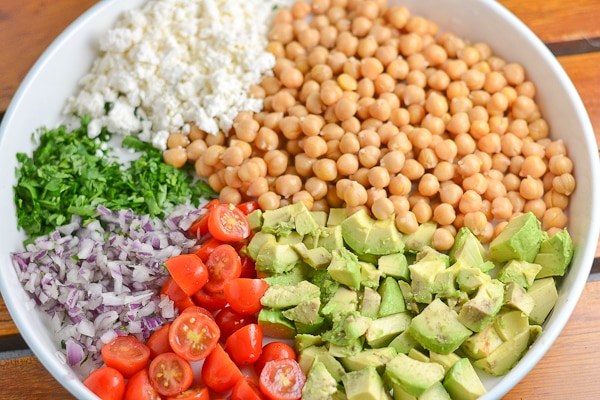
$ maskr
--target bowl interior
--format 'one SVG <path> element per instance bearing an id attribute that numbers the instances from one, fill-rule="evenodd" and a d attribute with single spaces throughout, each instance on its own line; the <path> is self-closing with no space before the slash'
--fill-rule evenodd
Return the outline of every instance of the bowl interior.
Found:
<path id="1" fill-rule="evenodd" d="M 462 38 L 489 43 L 494 54 L 525 66 L 527 77 L 537 85 L 538 100 L 542 113 L 549 123 L 552 137 L 563 139 L 568 145 L 570 156 L 576 162 L 575 175 L 578 187 L 571 199 L 569 219 L 569 230 L 573 238 L 576 250 L 570 271 L 560 284 L 558 303 L 545 325 L 545 331 L 518 365 L 504 378 L 483 377 L 488 393 L 485 398 L 500 398 L 528 373 L 545 353 L 556 338 L 571 314 L 582 291 L 595 253 L 598 235 L 598 211 L 591 205 L 599 203 L 599 190 L 595 178 L 599 175 L 597 145 L 584 107 L 573 85 L 552 54 L 528 28 L 498 3 L 484 0 L 471 1 L 466 8 L 463 0 L 389 0 L 389 4 L 401 4 L 407 6 L 413 14 L 430 18 L 438 23 L 443 31 L 453 31 Z M 123 10 L 140 6 L 142 0 L 119 1 L 108 0 L 100 2 L 69 27 L 52 45 L 34 66 L 21 86 L 4 118 L 0 131 L 0 156 L 5 171 L 0 175 L 0 218 L 3 223 L 0 233 L 0 288 L 5 302 L 20 332 L 32 350 L 56 379 L 78 398 L 93 398 L 72 370 L 57 358 L 58 345 L 49 332 L 46 318 L 40 313 L 31 311 L 27 306 L 29 298 L 19 283 L 9 257 L 10 252 L 21 250 L 24 237 L 17 229 L 12 187 L 15 183 L 16 152 L 32 153 L 34 145 L 29 139 L 32 132 L 42 126 L 53 127 L 60 123 L 66 98 L 76 91 L 77 81 L 88 71 L 95 56 L 96 41 L 100 34 L 110 28 Z"/>

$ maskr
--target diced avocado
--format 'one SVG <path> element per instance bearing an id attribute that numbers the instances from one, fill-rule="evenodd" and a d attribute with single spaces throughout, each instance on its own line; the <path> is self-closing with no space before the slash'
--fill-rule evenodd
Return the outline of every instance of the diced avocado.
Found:
<path id="1" fill-rule="evenodd" d="M 412 318 L 410 314 L 406 313 L 398 313 L 375 319 L 372 321 L 370 326 L 365 335 L 368 344 L 373 348 L 379 348 L 387 346 L 397 335 L 406 330 L 410 323 Z"/>
<path id="2" fill-rule="evenodd" d="M 420 347 L 420 345 L 407 331 L 403 331 L 394 338 L 387 346 L 395 349 L 397 353 L 401 353 L 408 354 L 410 349 Z"/>
<path id="3" fill-rule="evenodd" d="M 324 270 L 317 270 L 309 277 L 308 280 L 321 288 L 321 303 L 324 304 L 328 303 L 333 295 L 334 295 L 340 286 L 339 282 L 335 281 L 330 275 L 326 269 Z"/>
<path id="4" fill-rule="evenodd" d="M 521 215 L 510 220 L 504 229 L 489 245 L 489 249 L 492 259 L 498 262 L 505 262 L 514 259 L 533 262 L 539 250 L 541 242 L 545 239 L 546 235 L 541 229 L 541 223 L 532 212 L 528 212 Z"/>
<path id="5" fill-rule="evenodd" d="M 361 280 L 361 268 L 356 255 L 345 248 L 341 248 L 339 249 L 333 250 L 331 261 L 327 269 L 333 279 L 353 289 L 359 289 Z"/>
<path id="6" fill-rule="evenodd" d="M 432 285 L 432 293 L 437 295 L 437 297 L 446 298 L 454 298 L 460 295 L 457 285 L 457 276 L 466 266 L 461 262 L 459 261 L 435 275 Z"/>
<path id="7" fill-rule="evenodd" d="M 258 325 L 262 327 L 263 335 L 278 339 L 293 339 L 296 333 L 294 324 L 283 316 L 280 310 L 274 310 L 263 308 L 258 315 Z"/>
<path id="8" fill-rule="evenodd" d="M 292 247 L 298 254 L 303 261 L 308 265 L 315 269 L 322 269 L 326 268 L 329 264 L 331 260 L 332 256 L 330 252 L 326 249 L 322 247 L 319 247 L 308 249 L 303 241 L 292 245 Z"/>
<path id="9" fill-rule="evenodd" d="M 449 371 L 444 379 L 443 384 L 444 387 L 452 398 L 468 400 L 475 400 L 482 396 L 487 392 L 484 386 L 468 358 L 462 358 L 454 364 L 454 365 Z"/>
<path id="10" fill-rule="evenodd" d="M 375 367 L 381 374 L 386 364 L 397 355 L 396 350 L 390 347 L 383 347 L 385 348 L 373 349 L 365 349 L 356 355 L 339 359 L 340 361 L 347 371 L 355 371 L 371 366 Z"/>
<path id="11" fill-rule="evenodd" d="M 451 398 L 441 382 L 436 382 L 422 394 L 419 398 L 419 400 L 451 400 Z"/>
<path id="12" fill-rule="evenodd" d="M 378 291 L 381 296 L 381 302 L 378 314 L 378 317 L 381 317 L 406 311 L 406 305 L 401 291 L 396 280 L 391 277 L 386 277 L 383 281 Z"/>
<path id="13" fill-rule="evenodd" d="M 283 311 L 282 315 L 288 319 L 294 321 L 299 322 L 303 324 L 309 325 L 313 325 L 319 317 L 320 301 L 320 297 L 317 297 L 301 303 L 296 306 L 289 309 Z"/>
<path id="14" fill-rule="evenodd" d="M 407 354 L 412 359 L 424 362 L 430 362 L 430 360 L 428 356 L 419 350 L 414 348 L 411 348 Z"/>
<path id="15" fill-rule="evenodd" d="M 379 255 L 369 254 L 357 254 L 358 260 L 362 262 L 366 262 L 371 264 L 376 265 L 380 256 Z"/>
<path id="16" fill-rule="evenodd" d="M 407 309 L 408 310 L 414 313 L 419 313 L 419 306 L 415 300 L 411 285 L 407 282 L 399 279 L 398 283 L 403 295 Z"/>
<path id="17" fill-rule="evenodd" d="M 332 324 L 332 328 L 322 334 L 323 340 L 342 346 L 348 345 L 353 341 L 365 334 L 369 328 L 372 320 L 359 314 L 357 311 L 356 311 L 345 314 L 333 316 Z"/>
<path id="18" fill-rule="evenodd" d="M 338 345 L 334 343 L 328 342 L 328 348 L 329 354 L 339 359 L 346 357 L 350 357 L 359 354 L 363 349 L 364 341 L 364 337 L 360 337 L 353 340 L 349 343 L 344 345 Z"/>
<path id="19" fill-rule="evenodd" d="M 263 217 L 262 232 L 269 233 L 278 236 L 286 236 L 295 228 L 294 222 L 292 217 L 291 206 L 288 205 L 274 210 L 267 210 L 263 212 Z"/>
<path id="20" fill-rule="evenodd" d="M 381 295 L 375 290 L 369 287 L 364 287 L 360 308 L 361 315 L 374 319 L 377 318 L 379 311 L 381 303 Z"/>
<path id="21" fill-rule="evenodd" d="M 366 250 L 364 254 L 383 255 L 403 252 L 405 247 L 402 237 L 395 224 L 395 220 L 393 216 L 391 216 L 384 220 L 376 220 L 374 221 L 366 241 Z"/>
<path id="22" fill-rule="evenodd" d="M 318 316 L 312 324 L 305 324 L 298 321 L 294 321 L 297 333 L 306 334 L 319 334 L 322 330 L 327 328 L 326 320 L 322 316 Z"/>
<path id="23" fill-rule="evenodd" d="M 567 230 L 563 229 L 541 243 L 539 251 L 535 258 L 534 262 L 542 266 L 541 270 L 535 278 L 544 278 L 550 276 L 563 276 L 572 259 L 574 251 L 572 240 Z"/>
<path id="24" fill-rule="evenodd" d="M 428 363 L 422 362 L 412 359 L 403 353 L 399 353 L 396 357 L 387 363 L 384 375 L 387 378 L 394 384 L 396 384 L 408 393 L 414 396 L 420 396 L 429 388 L 437 382 L 441 382 L 445 374 L 444 368 L 440 365 L 436 363 Z"/>
<path id="25" fill-rule="evenodd" d="M 530 328 L 529 323 L 528 316 L 519 310 L 504 309 L 498 314 L 494 320 L 494 327 L 501 338 L 505 341 L 507 341 L 521 332 Z"/>
<path id="26" fill-rule="evenodd" d="M 558 300 L 558 295 L 555 281 L 551 276 L 546 278 L 538 279 L 534 281 L 527 291 L 527 293 L 534 299 L 534 307 L 529 316 L 530 323 L 541 325 L 546 319 L 548 315 Z"/>
<path id="27" fill-rule="evenodd" d="M 542 267 L 538 264 L 520 260 L 510 260 L 499 270 L 497 277 L 502 283 L 515 282 L 517 283 L 526 289 L 530 286 L 538 273 Z"/>
<path id="28" fill-rule="evenodd" d="M 346 394 L 348 400 L 382 400 L 381 394 L 385 392 L 385 390 L 382 379 L 373 366 L 369 366 L 361 370 L 349 372 L 342 377 L 342 380 Z"/>
<path id="29" fill-rule="evenodd" d="M 309 267 L 301 263 L 294 268 L 288 272 L 280 274 L 275 274 L 262 278 L 264 280 L 271 286 L 282 285 L 296 285 L 302 281 L 306 280 L 308 276 L 307 274 Z"/>
<path id="30" fill-rule="evenodd" d="M 479 332 L 493 322 L 494 318 L 502 306 L 504 299 L 504 288 L 502 283 L 495 279 L 493 279 L 480 286 L 475 296 L 463 305 L 458 315 L 458 320 L 469 329 L 475 332 Z"/>
<path id="31" fill-rule="evenodd" d="M 483 330 L 472 335 L 461 345 L 461 349 L 470 357 L 474 359 L 479 359 L 487 357 L 501 345 L 504 342 L 495 329 L 493 323 Z"/>
<path id="32" fill-rule="evenodd" d="M 256 270 L 271 273 L 282 273 L 290 271 L 297 265 L 300 260 L 300 258 L 294 249 L 288 244 L 280 244 L 276 241 L 268 238 L 259 249 L 255 262 Z"/>
<path id="33" fill-rule="evenodd" d="M 327 212 L 323 211 L 310 211 L 311 214 L 313 218 L 319 227 L 324 227 L 327 225 L 327 221 L 329 216 Z"/>
<path id="34" fill-rule="evenodd" d="M 474 361 L 473 365 L 478 368 L 495 376 L 500 376 L 505 374 L 519 361 L 529 345 L 530 330 L 525 330 L 502 344 L 489 355 L 487 357 Z"/>
<path id="35" fill-rule="evenodd" d="M 387 386 L 391 387 L 393 392 L 393 399 L 396 400 L 418 400 L 417 396 L 414 396 L 408 393 L 401 387 L 399 385 L 392 382 L 389 382 L 389 379 L 386 380 L 386 376 L 384 374 L 384 379 Z"/>
<path id="36" fill-rule="evenodd" d="M 454 351 L 473 333 L 458 320 L 458 315 L 439 299 L 435 299 L 418 315 L 413 318 L 407 329 L 410 334 L 425 348 L 431 351 L 443 354 L 447 354 Z"/>
<path id="37" fill-rule="evenodd" d="M 459 289 L 469 294 L 476 292 L 479 287 L 485 283 L 490 281 L 490 275 L 485 273 L 480 269 L 476 267 L 466 267 L 460 269 L 457 274 L 457 282 Z M 461 263 L 460 261 L 456 263 Z"/>
<path id="38" fill-rule="evenodd" d="M 341 224 L 347 217 L 347 213 L 345 208 L 330 208 L 328 217 L 326 225 L 328 227 L 341 225 Z"/>
<path id="39" fill-rule="evenodd" d="M 302 389 L 302 399 L 307 400 L 332 400 L 334 395 L 337 391 L 337 383 L 324 364 L 317 359 L 311 367 L 307 375 L 306 381 Z"/>
<path id="40" fill-rule="evenodd" d="M 411 279 L 411 286 L 415 301 L 419 303 L 430 303 L 433 298 L 433 288 L 436 275 L 444 271 L 447 267 L 446 260 L 448 259 L 437 255 L 441 254 L 434 251 L 429 251 L 421 258 L 417 257 L 418 261 L 411 265 L 409 267 Z"/>
<path id="41" fill-rule="evenodd" d="M 357 253 L 366 253 L 366 240 L 373 225 L 374 221 L 363 209 L 345 218 L 341 225 L 342 235 L 345 243 Z"/>
<path id="42" fill-rule="evenodd" d="M 440 354 L 435 352 L 430 352 L 429 357 L 431 362 L 435 362 L 443 366 L 447 374 L 450 369 L 457 361 L 462 358 L 455 353 L 444 354 Z"/>
<path id="43" fill-rule="evenodd" d="M 358 310 L 357 309 L 358 305 L 358 295 L 356 291 L 343 286 L 339 286 L 327 304 L 325 304 L 321 311 L 322 314 L 326 316 L 330 315 L 343 314 Z"/>
<path id="44" fill-rule="evenodd" d="M 527 315 L 529 315 L 533 309 L 535 305 L 535 301 L 527 292 L 522 286 L 514 282 L 509 282 L 504 285 L 504 305 L 511 308 L 516 309 L 521 311 Z"/>
<path id="45" fill-rule="evenodd" d="M 397 279 L 401 279 L 407 282 L 410 278 L 410 272 L 408 268 L 408 263 L 406 257 L 403 253 L 392 253 L 379 257 L 377 267 L 380 272 L 385 276 L 390 276 Z"/>
<path id="46" fill-rule="evenodd" d="M 294 348 L 296 352 L 300 352 L 307 348 L 311 346 L 319 346 L 323 344 L 322 338 L 318 335 L 306 334 L 297 334 L 294 338 Z"/>
<path id="47" fill-rule="evenodd" d="M 381 275 L 382 275 L 380 271 L 372 263 L 363 261 L 358 261 L 361 268 L 361 285 L 364 287 L 368 287 L 375 288 L 379 287 Z"/>
<path id="48" fill-rule="evenodd" d="M 287 236 L 279 236 L 276 241 L 280 244 L 284 244 L 293 245 L 300 243 L 304 242 L 303 241 L 304 236 L 295 231 L 291 231 Z"/>
<path id="49" fill-rule="evenodd" d="M 477 237 L 466 227 L 459 228 L 459 230 L 455 238 L 454 244 L 449 253 L 452 262 L 461 261 L 469 267 L 477 267 L 489 260 L 489 255 Z"/>
<path id="50" fill-rule="evenodd" d="M 251 230 L 255 232 L 259 232 L 261 230 L 263 222 L 263 213 L 261 209 L 256 209 L 246 216 L 250 225 Z"/>
<path id="51" fill-rule="evenodd" d="M 320 291 L 319 287 L 307 281 L 302 281 L 295 285 L 275 285 L 268 288 L 261 299 L 261 304 L 266 307 L 277 309 L 283 309 L 293 307 L 306 302 L 312 299 L 318 299 L 320 296 Z"/>
<path id="52" fill-rule="evenodd" d="M 402 239 L 405 245 L 406 250 L 410 252 L 416 253 L 422 251 L 426 247 L 431 247 L 433 235 L 437 227 L 437 224 L 433 222 L 426 222 L 419 225 L 419 227 L 416 232 L 407 235 L 403 235 Z"/>
<path id="53" fill-rule="evenodd" d="M 249 243 L 247 247 L 247 252 L 250 257 L 254 260 L 256 260 L 260 249 L 267 241 L 271 241 L 276 244 L 277 238 L 273 235 L 268 233 L 260 232 L 256 232 L 253 236 Z"/>
<path id="54" fill-rule="evenodd" d="M 339 226 L 327 227 L 321 227 L 320 230 L 319 235 L 315 236 L 316 242 L 312 247 L 322 247 L 330 251 L 344 247 L 344 241 L 342 235 L 342 228 L 338 225 Z M 312 236 L 305 237 L 305 242 L 307 241 L 306 238 L 311 238 Z"/>
<path id="55" fill-rule="evenodd" d="M 318 361 L 323 363 L 329 372 L 337 382 L 340 382 L 342 377 L 345 373 L 344 368 L 338 360 L 329 354 L 327 348 L 324 346 L 311 346 L 304 349 L 298 356 L 298 362 L 305 376 L 307 375 L 316 359 L 318 358 Z"/>
<path id="56" fill-rule="evenodd" d="M 313 235 L 317 233 L 319 226 L 312 213 L 308 210 L 303 202 L 297 202 L 290 206 L 291 208 L 292 219 L 294 223 L 294 230 L 301 235 Z"/>
<path id="57" fill-rule="evenodd" d="M 542 334 L 543 330 L 542 326 L 538 325 L 530 325 L 530 330 L 529 345 L 533 344 L 541 334 Z"/>

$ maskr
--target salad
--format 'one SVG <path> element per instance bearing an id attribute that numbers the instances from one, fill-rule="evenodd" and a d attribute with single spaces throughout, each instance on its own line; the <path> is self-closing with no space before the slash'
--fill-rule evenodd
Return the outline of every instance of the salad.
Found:
<path id="1" fill-rule="evenodd" d="M 165 398 L 230 393 L 233 398 L 343 398 L 386 398 L 390 393 L 420 397 L 430 390 L 460 398 L 470 386 L 473 399 L 485 393 L 473 366 L 497 376 L 506 373 L 518 359 L 497 358 L 510 347 L 519 357 L 542 330 L 541 325 L 555 303 L 556 279 L 564 274 L 574 251 L 566 228 L 569 197 L 575 189 L 574 166 L 564 142 L 552 140 L 535 100 L 535 87 L 522 66 L 496 57 L 488 45 L 464 40 L 400 6 L 388 6 L 382 1 L 299 0 L 288 7 L 247 1 L 240 11 L 229 1 L 154 0 L 126 14 L 101 41 L 101 54 L 81 83 L 81 91 L 67 102 L 70 124 L 39 133 L 39 146 L 32 157 L 20 153 L 15 198 L 20 226 L 29 236 L 25 251 L 11 256 L 33 304 L 49 314 L 69 365 L 79 370 L 87 387 L 104 398 L 138 398 L 140 391 Z M 430 340 L 428 318 L 448 320 L 458 328 L 448 334 L 458 345 L 446 347 Z M 129 164 L 113 154 L 111 141 L 123 139 L 119 146 L 135 151 Z M 248 42 L 238 31 L 227 32 L 233 21 L 261 40 Z M 426 371 L 431 380 L 418 380 L 402 367 L 416 362 L 415 369 Z M 405 327 L 376 336 L 376 327 L 390 321 Z M 256 55 L 251 65 L 240 61 L 238 50 Z M 493 308 L 482 310 L 480 297 L 485 292 Z M 266 20 L 262 25 L 245 20 L 256 13 Z M 419 263 L 434 256 L 434 270 Z M 199 16 L 191 24 L 182 23 L 190 14 Z M 263 348 L 263 335 L 276 340 Z M 345 301 L 350 308 L 333 307 Z M 101 385 L 108 378 L 115 387 Z"/>

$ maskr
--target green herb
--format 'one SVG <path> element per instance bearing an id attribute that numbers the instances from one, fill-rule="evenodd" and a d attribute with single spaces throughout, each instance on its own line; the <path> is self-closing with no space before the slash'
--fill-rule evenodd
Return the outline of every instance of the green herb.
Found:
<path id="1" fill-rule="evenodd" d="M 87 135 L 88 118 L 82 118 L 82 127 L 69 133 L 64 126 L 51 130 L 41 130 L 39 145 L 31 157 L 23 153 L 16 154 L 19 165 L 16 171 L 17 184 L 14 188 L 14 198 L 17 211 L 18 226 L 31 238 L 49 233 L 56 227 L 70 222 L 72 215 L 81 215 L 85 220 L 95 217 L 99 204 L 113 210 L 132 208 L 135 213 L 161 217 L 171 212 L 176 205 L 190 202 L 197 206 L 200 198 L 210 198 L 216 196 L 206 182 L 194 179 L 189 169 L 178 169 L 164 163 L 159 150 L 133 137 L 126 137 L 123 141 L 123 147 L 142 152 L 140 156 L 125 166 L 107 144 L 112 135 L 104 130 L 98 139 L 90 139 Z"/>

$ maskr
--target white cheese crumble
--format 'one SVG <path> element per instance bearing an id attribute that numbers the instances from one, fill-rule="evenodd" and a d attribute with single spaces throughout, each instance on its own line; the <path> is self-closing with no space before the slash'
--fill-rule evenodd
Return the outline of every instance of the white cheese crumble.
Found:
<path id="1" fill-rule="evenodd" d="M 68 99 L 65 112 L 70 115 L 88 115 L 93 118 L 88 128 L 88 135 L 95 138 L 104 126 L 113 133 L 124 135 L 135 135 L 161 149 L 165 149 L 169 132 L 187 129 L 186 123 L 194 122 L 203 131 L 211 134 L 230 131 L 235 115 L 244 110 L 259 112 L 263 106 L 262 100 L 248 97 L 249 86 L 259 83 L 264 75 L 270 73 L 275 63 L 274 56 L 265 50 L 273 10 L 283 0 L 150 0 L 140 8 L 127 11 L 120 17 L 115 26 L 99 39 L 100 54 L 89 72 L 80 80 L 80 92 Z"/>

